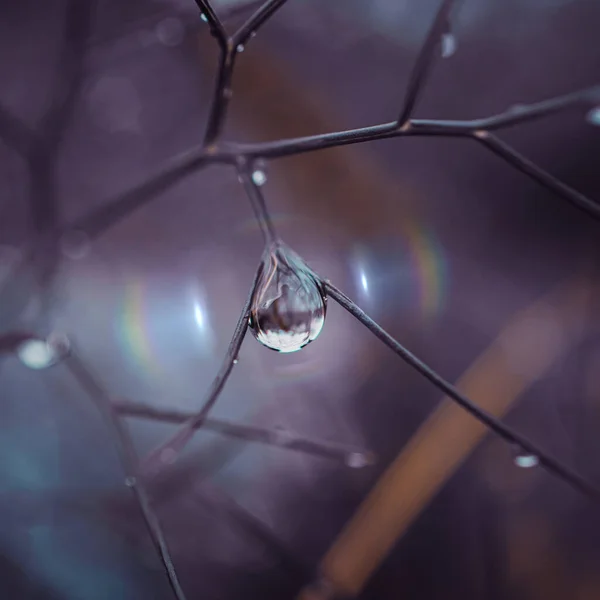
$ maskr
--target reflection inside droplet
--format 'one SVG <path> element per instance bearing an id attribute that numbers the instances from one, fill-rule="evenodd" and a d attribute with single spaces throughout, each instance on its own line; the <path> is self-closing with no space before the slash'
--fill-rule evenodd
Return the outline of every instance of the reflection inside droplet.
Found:
<path id="1" fill-rule="evenodd" d="M 245 48 L 243 44 L 239 44 L 236 48 L 236 51 L 239 53 L 243 52 Z"/>
<path id="2" fill-rule="evenodd" d="M 257 340 L 267 347 L 280 352 L 286 353 L 298 351 L 317 337 L 321 331 L 324 323 L 326 302 L 319 283 L 303 260 L 290 249 L 279 242 L 269 249 L 264 259 L 263 270 L 252 303 L 250 321 L 250 327 Z"/>

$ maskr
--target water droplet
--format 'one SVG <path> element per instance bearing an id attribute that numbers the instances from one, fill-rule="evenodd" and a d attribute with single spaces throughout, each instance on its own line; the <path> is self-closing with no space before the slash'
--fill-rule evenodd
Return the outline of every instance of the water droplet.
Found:
<path id="1" fill-rule="evenodd" d="M 208 20 L 207 16 L 203 13 L 201 13 L 200 17 L 203 22 L 207 23 L 208 21 Z"/>
<path id="2" fill-rule="evenodd" d="M 59 244 L 62 254 L 70 259 L 77 260 L 84 258 L 89 253 L 90 247 L 90 240 L 88 235 L 84 231 L 78 230 L 73 230 L 65 233 L 61 236 Z"/>
<path id="3" fill-rule="evenodd" d="M 268 250 L 263 261 L 263 271 L 252 302 L 250 326 L 256 339 L 267 347 L 280 352 L 287 353 L 299 350 L 317 337 L 322 330 L 326 311 L 326 300 L 319 283 L 306 264 L 296 253 L 281 243 L 275 243 Z"/>
<path id="4" fill-rule="evenodd" d="M 233 361 L 234 366 L 235 365 L 238 364 L 239 360 L 240 359 L 235 358 Z"/>
<path id="5" fill-rule="evenodd" d="M 256 35 L 256 31 L 252 31 L 250 35 L 251 38 L 254 38 Z"/>
<path id="6" fill-rule="evenodd" d="M 241 53 L 243 52 L 245 48 L 243 44 L 238 44 L 236 48 L 237 53 Z"/>
<path id="7" fill-rule="evenodd" d="M 531 468 L 535 467 L 539 465 L 539 458 L 535 455 L 524 453 L 520 453 L 515 457 L 514 461 L 515 465 L 521 468 Z"/>
<path id="8" fill-rule="evenodd" d="M 257 169 L 252 172 L 252 179 L 254 183 L 258 186 L 262 186 L 266 183 L 267 179 L 266 173 L 263 170 Z"/>
<path id="9" fill-rule="evenodd" d="M 372 454 L 368 453 L 352 452 L 347 455 L 346 460 L 346 464 L 351 468 L 362 468 L 374 464 L 374 458 Z"/>
<path id="10" fill-rule="evenodd" d="M 135 486 L 136 482 L 136 478 L 132 476 L 128 476 L 125 480 L 125 484 L 127 487 L 131 487 Z"/>
<path id="11" fill-rule="evenodd" d="M 441 38 L 441 54 L 442 58 L 448 58 L 452 56 L 456 52 L 457 46 L 457 42 L 455 36 L 451 33 L 444 33 Z"/>
<path id="12" fill-rule="evenodd" d="M 596 126 L 600 126 L 600 106 L 594 108 L 587 113 L 587 121 L 591 124 Z"/>

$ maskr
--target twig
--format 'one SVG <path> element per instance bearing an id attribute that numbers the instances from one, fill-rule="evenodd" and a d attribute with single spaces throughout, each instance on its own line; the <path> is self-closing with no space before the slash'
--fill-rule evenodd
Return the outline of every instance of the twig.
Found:
<path id="1" fill-rule="evenodd" d="M 192 437 L 196 429 L 202 426 L 224 387 L 233 368 L 249 325 L 250 310 L 255 290 L 262 272 L 262 261 L 256 272 L 248 297 L 242 310 L 227 351 L 220 369 L 206 394 L 201 407 L 199 411 L 193 414 L 172 437 L 153 451 L 142 463 L 142 472 L 153 473 L 160 469 L 165 463 L 172 463 L 183 449 Z"/>
<path id="2" fill-rule="evenodd" d="M 227 44 L 227 35 L 223 26 L 220 20 L 212 7 L 210 0 L 195 0 L 206 20 L 210 28 L 211 33 L 217 41 L 221 49 L 224 50 Z"/>
<path id="3" fill-rule="evenodd" d="M 93 15 L 97 4 L 97 0 L 69 0 L 66 7 L 65 16 L 65 40 L 59 57 L 57 77 L 50 105 L 42 118 L 39 128 L 45 152 L 49 155 L 53 154 L 60 143 L 65 132 L 68 119 L 72 116 L 74 105 L 78 97 L 85 74 L 86 45 L 91 35 Z M 54 159 L 53 155 L 48 159 Z"/>
<path id="4" fill-rule="evenodd" d="M 103 234 L 111 227 L 155 199 L 156 195 L 172 186 L 186 176 L 199 171 L 206 164 L 207 160 L 202 150 L 195 149 L 184 153 L 172 160 L 154 176 L 122 193 L 89 212 L 70 224 L 62 227 L 61 231 L 76 230 L 84 231 L 90 238 L 96 238 Z"/>
<path id="5" fill-rule="evenodd" d="M 240 28 L 232 37 L 232 43 L 233 47 L 237 47 L 239 44 L 244 45 L 248 40 L 282 5 L 286 3 L 287 0 L 267 0 Z"/>
<path id="6" fill-rule="evenodd" d="M 278 237 L 261 191 L 259 187 L 252 178 L 252 164 L 248 164 L 247 160 L 240 160 L 238 166 L 238 176 L 245 189 L 254 211 L 256 220 L 258 223 L 263 234 L 266 246 L 269 246 L 278 239 Z"/>
<path id="7" fill-rule="evenodd" d="M 600 503 L 600 489 L 586 480 L 570 468 L 549 455 L 528 439 L 507 426 L 487 412 L 481 409 L 452 385 L 403 346 L 375 322 L 346 295 L 329 282 L 325 281 L 324 284 L 327 294 L 358 320 L 397 355 L 442 391 L 455 402 L 479 421 L 506 441 L 517 445 L 526 451 L 538 457 L 541 463 L 550 471 L 595 501 Z"/>
<path id="8" fill-rule="evenodd" d="M 305 438 L 284 430 L 276 430 L 238 424 L 216 419 L 207 418 L 199 427 L 250 442 L 255 442 L 334 460 L 347 464 L 356 455 L 370 457 L 371 453 L 362 449 L 348 447 L 337 444 L 331 444 Z M 170 409 L 162 409 L 123 399 L 112 401 L 117 412 L 124 416 L 133 417 L 175 424 L 185 423 L 195 416 L 193 412 Z M 2 348 L 2 338 L 0 338 L 0 351 Z"/>
<path id="9" fill-rule="evenodd" d="M 217 79 L 215 86 L 204 139 L 204 146 L 210 146 L 217 138 L 220 134 L 226 118 L 229 101 L 232 95 L 232 89 L 231 84 L 235 59 L 237 52 L 228 42 L 227 47 L 221 50 Z"/>
<path id="10" fill-rule="evenodd" d="M 100 413 L 106 421 L 112 432 L 114 441 L 126 478 L 125 482 L 131 488 L 139 506 L 150 536 L 157 550 L 175 596 L 179 600 L 187 600 L 181 587 L 160 522 L 153 509 L 147 492 L 141 481 L 138 457 L 128 431 L 112 404 L 108 395 L 79 357 L 72 350 L 64 364 L 93 402 Z"/>
<path id="11" fill-rule="evenodd" d="M 527 175 L 555 194 L 596 219 L 600 219 L 600 205 L 556 178 L 530 160 L 519 153 L 510 146 L 492 134 L 485 132 L 476 133 L 473 137 L 494 153 L 502 158 L 521 172 Z"/>
<path id="12" fill-rule="evenodd" d="M 276 158 L 304 153 L 311 151 L 349 144 L 396 137 L 404 134 L 396 129 L 398 125 L 395 122 L 343 131 L 315 135 L 254 144 L 230 143 L 223 144 L 214 151 L 214 158 L 223 162 L 230 162 L 232 156 L 244 156 L 248 158 Z"/>
<path id="13" fill-rule="evenodd" d="M 398 125 L 402 126 L 411 118 L 417 101 L 419 96 L 423 90 L 425 82 L 435 58 L 435 54 L 436 50 L 439 46 L 441 36 L 448 31 L 449 25 L 449 15 L 451 10 L 455 4 L 456 0 L 443 0 L 438 10 L 430 29 L 418 55 L 409 78 L 409 82 L 406 90 L 402 108 L 398 120 Z"/>

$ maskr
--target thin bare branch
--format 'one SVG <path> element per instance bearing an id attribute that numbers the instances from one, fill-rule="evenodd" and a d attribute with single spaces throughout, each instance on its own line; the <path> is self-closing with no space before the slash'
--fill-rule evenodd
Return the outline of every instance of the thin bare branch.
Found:
<path id="1" fill-rule="evenodd" d="M 426 80 L 436 56 L 442 35 L 448 31 L 449 27 L 449 15 L 457 0 L 442 0 L 434 20 L 425 40 L 420 50 L 409 78 L 409 82 L 406 90 L 402 108 L 398 121 L 398 125 L 402 126 L 411 118 L 418 99 L 423 90 Z"/>
<path id="2" fill-rule="evenodd" d="M 228 46 L 227 48 L 221 51 L 220 61 L 209 115 L 204 140 L 204 146 L 209 146 L 214 143 L 220 134 L 224 124 L 227 115 L 227 111 L 232 94 L 232 89 L 231 85 L 236 54 L 236 50 Z"/>
<path id="3" fill-rule="evenodd" d="M 110 401 L 110 397 L 77 354 L 71 348 L 71 352 L 64 363 L 67 369 L 91 399 L 111 430 L 115 445 L 126 477 L 125 482 L 131 488 L 139 506 L 149 533 L 164 566 L 172 589 L 177 600 L 187 600 L 179 581 L 161 525 L 152 507 L 148 494 L 139 477 L 139 462 L 136 451 L 126 426 L 121 420 L 117 412 Z"/>
<path id="4" fill-rule="evenodd" d="M 238 168 L 238 176 L 252 205 L 255 215 L 256 220 L 260 227 L 263 234 L 266 245 L 270 245 L 278 239 L 278 237 L 268 210 L 262 193 L 259 187 L 254 181 L 252 177 L 252 165 L 244 161 L 240 161 Z"/>
<path id="5" fill-rule="evenodd" d="M 443 392 L 450 398 L 479 421 L 506 441 L 519 447 L 531 454 L 537 456 L 540 462 L 549 471 L 595 501 L 600 503 L 600 488 L 589 482 L 570 468 L 551 456 L 528 439 L 515 431 L 487 412 L 481 409 L 455 387 L 403 346 L 367 315 L 364 311 L 342 292 L 329 282 L 325 281 L 324 285 L 328 295 L 366 327 L 391 350 Z"/>
<path id="6" fill-rule="evenodd" d="M 352 462 L 357 457 L 364 457 L 366 464 L 372 464 L 372 453 L 358 448 L 352 448 L 338 444 L 326 443 L 301 437 L 285 430 L 269 429 L 253 426 L 243 425 L 221 420 L 208 418 L 198 426 L 217 433 L 251 442 L 273 446 L 334 460 L 347 464 Z M 195 416 L 193 412 L 177 410 L 157 408 L 129 400 L 113 400 L 113 404 L 118 413 L 125 416 L 177 424 L 185 423 Z M 2 340 L 0 336 L 0 352 L 2 349 Z"/>
<path id="7" fill-rule="evenodd" d="M 227 35 L 222 23 L 213 8 L 210 0 L 195 0 L 201 12 L 209 26 L 212 34 L 216 39 L 221 49 L 224 50 L 227 44 Z"/>
<path id="8" fill-rule="evenodd" d="M 236 48 L 239 44 L 244 45 L 248 40 L 282 5 L 286 3 L 287 0 L 267 0 L 240 28 L 232 37 L 232 45 Z"/>
<path id="9" fill-rule="evenodd" d="M 213 153 L 214 158 L 223 162 L 230 162 L 232 156 L 244 156 L 250 158 L 276 158 L 299 154 L 311 151 L 344 145 L 401 136 L 405 134 L 397 129 L 396 122 L 350 130 L 262 143 L 246 144 L 229 143 L 223 144 Z"/>
<path id="10" fill-rule="evenodd" d="M 261 275 L 263 266 L 261 262 L 256 272 L 248 297 L 242 310 L 227 351 L 219 371 L 209 387 L 201 406 L 200 410 L 193 414 L 172 437 L 153 451 L 142 463 L 142 472 L 153 474 L 166 464 L 172 463 L 181 452 L 193 436 L 195 431 L 205 423 L 208 414 L 215 404 L 228 379 L 236 360 L 249 325 L 249 321 L 251 305 L 257 284 Z"/>
<path id="11" fill-rule="evenodd" d="M 99 207 L 87 213 L 73 222 L 61 228 L 62 231 L 71 230 L 83 231 L 92 239 L 98 238 L 115 225 L 155 199 L 159 194 L 178 182 L 186 176 L 198 172 L 207 163 L 207 159 L 202 150 L 195 149 L 184 153 L 173 159 L 155 175 L 104 203 Z"/>
<path id="12" fill-rule="evenodd" d="M 58 70 L 52 98 L 49 107 L 43 116 L 39 127 L 45 152 L 52 154 L 60 142 L 65 132 L 68 119 L 72 116 L 74 105 L 78 97 L 85 74 L 86 45 L 91 37 L 92 25 L 97 0 L 69 0 L 66 7 L 65 16 L 65 23 L 64 42 L 58 63 Z"/>
<path id="13" fill-rule="evenodd" d="M 572 108 L 595 104 L 600 101 L 600 84 L 582 90 L 527 105 L 519 103 L 503 113 L 482 119 L 470 121 L 470 125 L 473 130 L 485 129 L 490 131 L 532 121 Z"/>
<path id="14" fill-rule="evenodd" d="M 527 175 L 555 194 L 596 219 L 600 219 L 600 205 L 556 178 L 492 134 L 484 131 L 475 133 L 473 137 L 490 150 L 521 172 Z"/>

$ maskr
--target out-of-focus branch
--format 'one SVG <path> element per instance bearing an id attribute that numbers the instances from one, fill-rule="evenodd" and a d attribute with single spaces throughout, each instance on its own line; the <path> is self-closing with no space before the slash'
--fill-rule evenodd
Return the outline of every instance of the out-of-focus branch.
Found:
<path id="1" fill-rule="evenodd" d="M 32 145 L 35 141 L 36 137 L 32 131 L 19 119 L 10 112 L 6 107 L 0 106 L 0 137 L 7 145 L 21 156 L 27 158 Z"/>
<path id="2" fill-rule="evenodd" d="M 153 508 L 148 494 L 140 478 L 138 457 L 127 427 L 120 418 L 107 393 L 75 351 L 71 350 L 70 354 L 65 362 L 66 368 L 93 402 L 110 429 L 126 478 L 125 482 L 132 490 L 140 509 L 152 541 L 155 546 L 165 570 L 172 589 L 177 600 L 187 600 L 179 581 L 162 528 Z"/>
<path id="3" fill-rule="evenodd" d="M 339 461 L 345 464 L 351 463 L 354 457 L 360 456 L 365 458 L 365 465 L 373 463 L 372 453 L 361 449 L 313 440 L 298 436 L 290 432 L 238 424 L 216 419 L 207 419 L 197 426 L 218 433 L 250 442 L 254 442 Z M 113 400 L 113 404 L 118 412 L 124 416 L 140 418 L 167 423 L 180 424 L 185 423 L 195 416 L 192 412 L 169 409 L 156 408 L 128 400 Z M 0 337 L 0 351 L 2 342 Z"/>
<path id="4" fill-rule="evenodd" d="M 199 171 L 206 164 L 207 159 L 201 150 L 193 150 L 181 154 L 168 162 L 164 167 L 151 177 L 114 197 L 71 223 L 62 227 L 61 230 L 81 230 L 93 239 L 99 237 L 112 227 L 155 199 L 158 195 L 188 175 Z"/>

